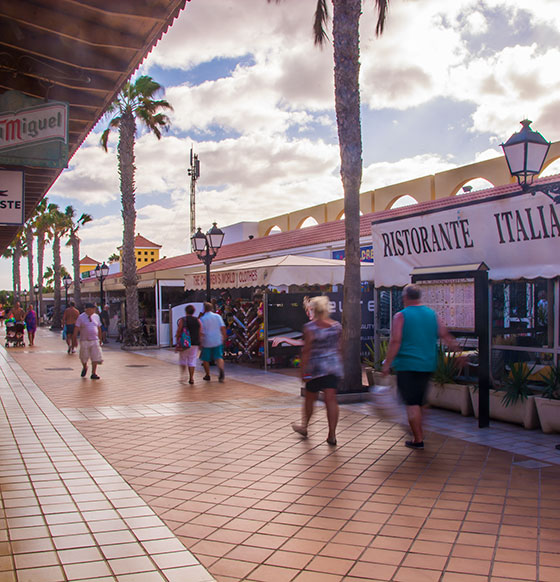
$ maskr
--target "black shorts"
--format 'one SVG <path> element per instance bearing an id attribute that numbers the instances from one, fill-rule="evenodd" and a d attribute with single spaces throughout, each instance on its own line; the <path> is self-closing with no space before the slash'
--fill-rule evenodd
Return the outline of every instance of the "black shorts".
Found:
<path id="1" fill-rule="evenodd" d="M 322 376 L 308 381 L 305 386 L 307 391 L 316 393 L 324 390 L 329 388 L 338 389 L 339 378 L 333 374 L 329 374 L 331 375 Z"/>
<path id="2" fill-rule="evenodd" d="M 397 371 L 397 383 L 398 391 L 402 399 L 407 406 L 412 406 L 416 405 L 421 406 L 425 404 L 425 398 L 432 372 L 406 371 Z"/>
<path id="3" fill-rule="evenodd" d="M 72 335 L 75 327 L 75 324 L 66 324 L 66 332 L 67 336 L 68 336 Z"/>

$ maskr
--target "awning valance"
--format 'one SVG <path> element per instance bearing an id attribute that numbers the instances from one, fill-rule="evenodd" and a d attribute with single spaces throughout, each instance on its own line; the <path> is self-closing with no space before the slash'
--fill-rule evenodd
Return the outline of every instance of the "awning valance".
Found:
<path id="1" fill-rule="evenodd" d="M 338 285 L 343 283 L 344 277 L 345 261 L 304 256 L 287 255 L 248 262 L 221 268 L 213 269 L 210 275 L 212 288 L 235 288 L 288 285 Z M 184 275 L 186 290 L 202 290 L 206 288 L 206 272 L 201 270 Z M 361 263 L 361 281 L 373 281 L 374 267 L 371 263 Z"/>

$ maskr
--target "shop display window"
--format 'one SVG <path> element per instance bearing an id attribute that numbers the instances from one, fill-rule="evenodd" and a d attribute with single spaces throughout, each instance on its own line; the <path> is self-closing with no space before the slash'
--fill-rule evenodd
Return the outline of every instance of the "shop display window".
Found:
<path id="1" fill-rule="evenodd" d="M 537 347 L 552 348 L 554 341 L 554 327 L 553 323 L 554 303 L 554 286 L 553 281 L 544 279 L 537 279 L 530 281 L 519 281 L 492 283 L 492 342 L 495 347 L 502 346 Z"/>

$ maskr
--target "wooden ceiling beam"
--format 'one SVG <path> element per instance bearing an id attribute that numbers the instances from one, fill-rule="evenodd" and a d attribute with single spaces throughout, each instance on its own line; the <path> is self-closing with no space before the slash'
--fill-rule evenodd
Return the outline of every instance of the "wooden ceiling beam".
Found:
<path id="1" fill-rule="evenodd" d="M 83 88 L 79 90 L 54 85 L 50 87 L 46 84 L 35 79 L 27 78 L 19 75 L 14 78 L 8 74 L 0 71 L 0 88 L 7 90 L 17 90 L 28 95 L 41 99 L 45 99 L 68 102 L 88 109 L 97 110 L 105 104 L 105 95 Z"/>
<path id="2" fill-rule="evenodd" d="M 159 16 L 167 12 L 168 2 L 163 3 L 157 0 L 154 0 L 148 4 L 139 2 L 136 0 L 118 0 L 118 2 L 113 0 L 65 0 L 71 3 L 81 7 L 82 9 L 86 8 L 97 12 L 116 17 L 122 17 L 124 16 L 137 19 L 148 19 L 160 24 L 166 21 L 166 17 Z M 182 4 L 181 8 L 184 7 L 186 0 L 182 0 Z"/>
<path id="3" fill-rule="evenodd" d="M 81 69 L 104 71 L 119 73 L 126 71 L 129 61 L 123 53 L 127 53 L 127 49 L 112 49 L 97 47 L 93 47 L 41 31 L 36 31 L 32 34 L 25 35 L 23 30 L 16 30 L 14 24 L 6 21 L 0 15 L 0 51 L 4 47 L 17 50 L 32 55 L 40 60 L 50 60 L 55 68 L 57 63 Z"/>
<path id="4" fill-rule="evenodd" d="M 21 26 L 30 29 L 29 33 L 33 34 L 35 29 L 76 41 L 95 46 L 141 50 L 145 39 L 140 35 L 134 35 L 121 30 L 100 25 L 92 20 L 85 20 L 76 10 L 74 15 L 57 9 L 57 2 L 50 3 L 48 8 L 23 0 L 7 2 L 3 10 L 3 14 Z"/>
<path id="5" fill-rule="evenodd" d="M 88 71 L 80 71 L 80 77 L 76 76 L 76 68 L 70 68 L 57 64 L 55 69 L 47 61 L 36 59 L 30 59 L 24 53 L 12 50 L 9 55 L 6 51 L 0 58 L 0 74 L 7 74 L 16 77 L 21 77 L 29 82 L 31 87 L 35 83 L 42 83 L 45 87 L 54 84 L 74 90 L 85 90 L 93 92 L 105 93 L 113 91 L 117 76 Z M 15 66 L 18 62 L 21 66 Z"/>

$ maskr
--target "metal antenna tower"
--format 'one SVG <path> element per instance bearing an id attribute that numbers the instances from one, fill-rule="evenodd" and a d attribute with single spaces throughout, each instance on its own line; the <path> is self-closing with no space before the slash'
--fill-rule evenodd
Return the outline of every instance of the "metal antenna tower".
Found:
<path id="1" fill-rule="evenodd" d="M 190 166 L 188 169 L 188 174 L 191 178 L 190 189 L 190 227 L 191 249 L 193 252 L 194 250 L 192 239 L 196 231 L 195 195 L 196 193 L 196 182 L 200 175 L 200 162 L 198 158 L 198 154 L 193 154 L 193 149 L 191 146 L 190 155 Z"/>

